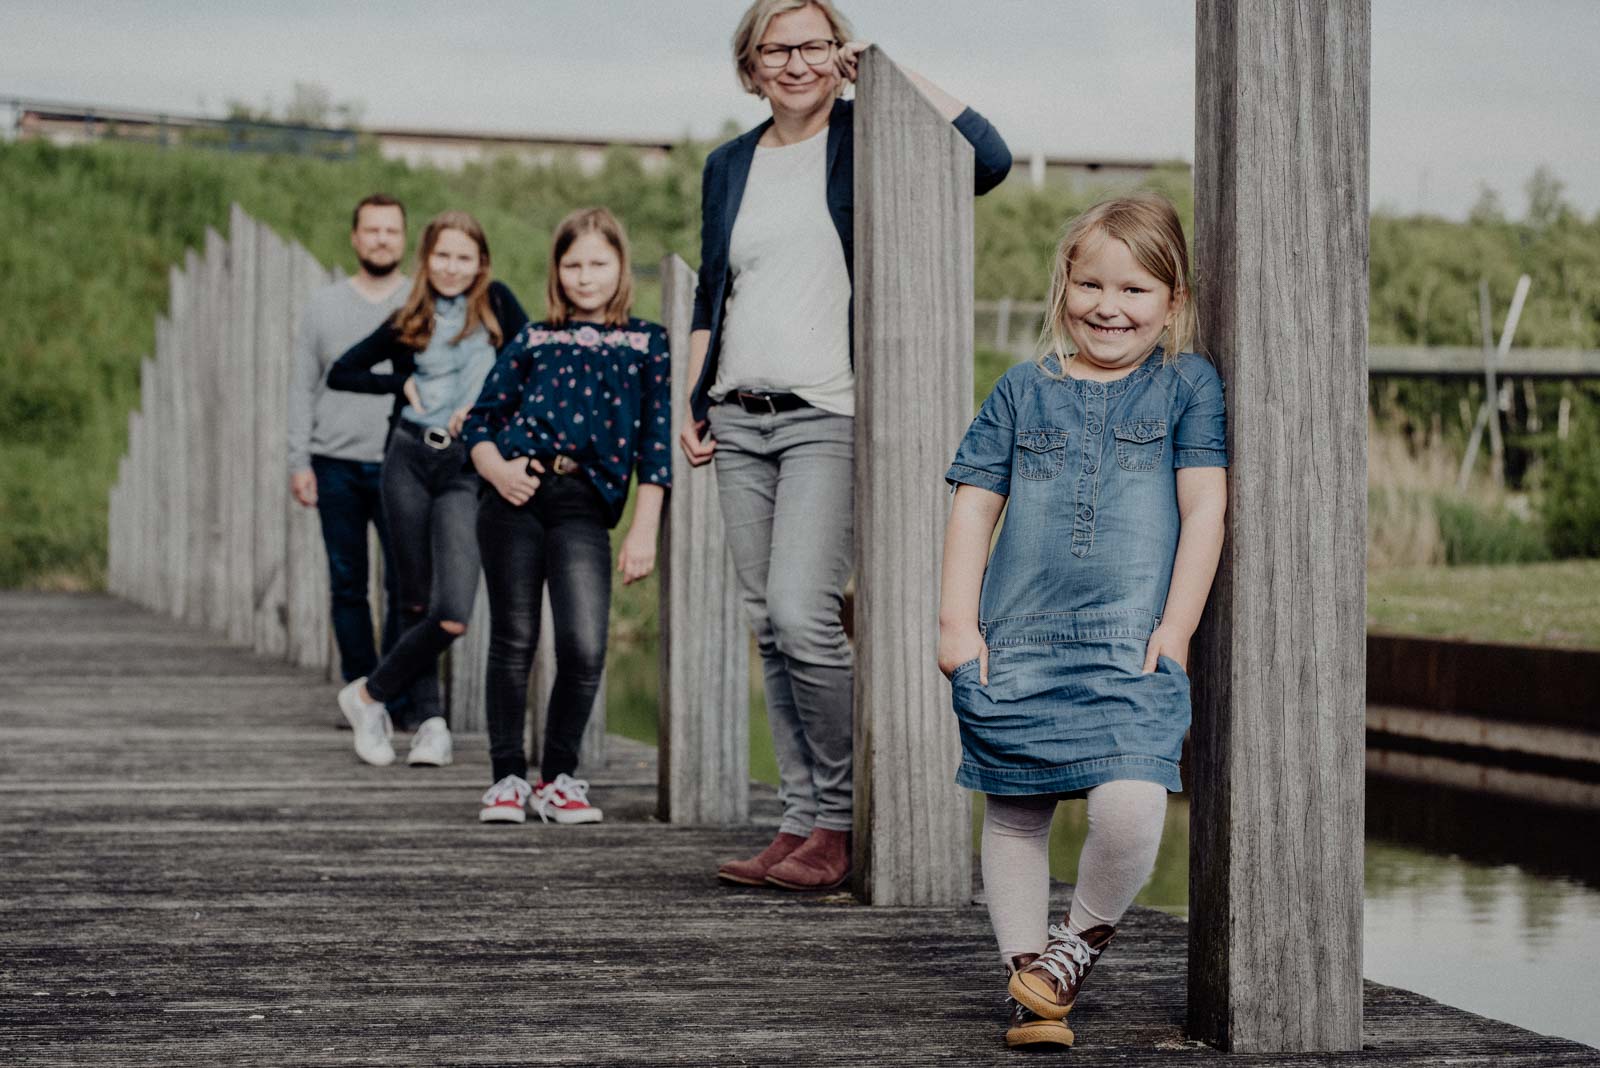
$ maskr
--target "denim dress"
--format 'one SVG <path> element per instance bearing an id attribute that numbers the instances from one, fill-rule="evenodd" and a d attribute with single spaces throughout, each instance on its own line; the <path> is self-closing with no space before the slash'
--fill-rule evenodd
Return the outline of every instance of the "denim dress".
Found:
<path id="1" fill-rule="evenodd" d="M 1147 644 L 1164 608 L 1179 537 L 1176 468 L 1227 466 L 1223 383 L 1206 357 L 1185 353 L 1165 362 L 1159 349 L 1132 373 L 1114 382 L 1051 378 L 1033 361 L 1013 368 L 1000 379 L 966 434 L 945 479 L 1007 496 L 1004 522 L 983 580 L 979 624 L 989 650 L 988 684 L 980 684 L 978 659 L 957 666 L 951 678 L 963 749 L 957 784 L 995 795 L 1077 794 L 1114 779 L 1145 780 L 1181 791 L 1178 758 L 1191 715 L 1189 680 L 1178 664 L 1163 656 L 1152 674 L 1141 673 Z"/>

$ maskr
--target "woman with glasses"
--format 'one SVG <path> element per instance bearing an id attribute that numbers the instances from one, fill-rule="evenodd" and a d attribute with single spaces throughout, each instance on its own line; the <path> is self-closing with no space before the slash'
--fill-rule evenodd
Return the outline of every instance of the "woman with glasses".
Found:
<path id="1" fill-rule="evenodd" d="M 854 378 L 851 345 L 853 186 L 852 102 L 839 99 L 866 44 L 852 40 L 849 24 L 829 0 L 754 0 L 734 33 L 733 52 L 740 84 L 770 105 L 771 119 L 715 150 L 706 161 L 702 189 L 702 252 L 691 339 L 691 399 L 678 442 L 692 464 L 716 463 L 722 513 L 741 588 L 761 655 L 784 813 L 777 838 L 755 857 L 724 863 L 717 873 L 724 882 L 805 890 L 833 888 L 849 877 L 852 818 L 853 657 L 841 625 L 842 591 L 852 569 Z M 975 193 L 995 188 L 1010 170 L 1012 156 L 987 120 L 913 73 L 914 84 L 975 148 Z"/>

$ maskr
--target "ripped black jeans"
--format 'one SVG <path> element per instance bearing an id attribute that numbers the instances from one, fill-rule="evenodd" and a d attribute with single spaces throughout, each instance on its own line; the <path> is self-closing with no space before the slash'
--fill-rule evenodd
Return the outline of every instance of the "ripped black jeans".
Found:
<path id="1" fill-rule="evenodd" d="M 397 571 L 400 637 L 366 680 L 371 697 L 382 702 L 408 692 L 412 703 L 412 720 L 417 723 L 444 714 L 437 669 L 439 657 L 458 636 L 440 624 L 459 624 L 458 631 L 463 631 L 471 615 L 480 573 L 476 526 L 480 478 L 468 462 L 464 445 L 458 438 L 441 451 L 424 444 L 419 429 L 402 419 L 390 440 L 383 467 L 381 483 L 384 509 Z"/>

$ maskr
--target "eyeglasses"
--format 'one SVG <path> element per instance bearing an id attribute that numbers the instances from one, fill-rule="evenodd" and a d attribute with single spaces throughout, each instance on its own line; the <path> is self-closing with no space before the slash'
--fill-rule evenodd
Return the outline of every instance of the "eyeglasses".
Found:
<path id="1" fill-rule="evenodd" d="M 780 69 L 787 66 L 792 52 L 799 51 L 803 61 L 809 66 L 820 66 L 828 61 L 837 42 L 826 39 L 816 39 L 796 45 L 767 44 L 759 46 L 756 51 L 762 66 L 769 69 Z"/>

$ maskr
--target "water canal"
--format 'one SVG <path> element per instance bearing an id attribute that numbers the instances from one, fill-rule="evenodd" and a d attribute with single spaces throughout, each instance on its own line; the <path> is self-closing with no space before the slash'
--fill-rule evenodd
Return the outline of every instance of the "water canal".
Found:
<path id="1" fill-rule="evenodd" d="M 1600 1045 L 1600 785 L 1511 776 L 1509 792 L 1496 774 L 1454 761 L 1369 752 L 1364 919 L 1365 975 L 1375 981 L 1423 993 L 1440 1001 L 1540 1032 Z M 608 711 L 612 731 L 655 742 L 656 662 L 652 651 L 617 648 L 611 658 Z M 1138 903 L 1182 915 L 1187 913 L 1189 804 L 1184 797 L 1173 798 L 1156 870 Z M 1052 875 L 1070 883 L 1086 827 L 1081 801 L 1059 812 L 1052 838 Z M 759 686 L 752 688 L 751 765 L 753 778 L 775 784 L 777 779 Z M 1528 789 L 1528 778 L 1545 786 Z"/>

